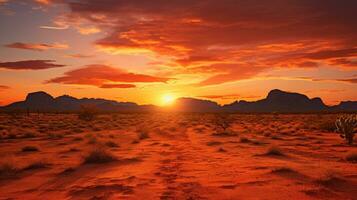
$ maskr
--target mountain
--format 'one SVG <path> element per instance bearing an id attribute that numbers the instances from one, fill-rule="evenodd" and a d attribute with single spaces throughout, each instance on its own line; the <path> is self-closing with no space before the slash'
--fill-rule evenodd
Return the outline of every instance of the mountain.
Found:
<path id="1" fill-rule="evenodd" d="M 153 105 L 140 105 L 130 102 L 118 102 L 113 100 L 109 100 L 97 98 L 83 98 L 79 99 L 68 95 L 63 95 L 55 98 L 44 91 L 29 93 L 24 101 L 16 102 L 0 108 L 3 111 L 10 111 L 19 110 L 24 111 L 28 110 L 32 112 L 72 112 L 79 111 L 82 105 L 94 105 L 98 111 L 109 112 L 140 112 L 163 111 L 188 112 L 238 112 L 245 113 L 250 112 L 254 113 L 273 112 L 285 113 L 314 112 L 357 112 L 357 101 L 344 101 L 337 105 L 331 106 L 325 105 L 319 97 L 309 99 L 306 95 L 274 89 L 269 92 L 266 98 L 251 102 L 242 100 L 233 102 L 233 103 L 222 106 L 213 101 L 191 98 L 181 98 L 177 99 L 174 106 L 163 109 Z"/>
<path id="2" fill-rule="evenodd" d="M 220 112 L 221 110 L 221 106 L 220 106 L 215 102 L 207 100 L 203 100 L 191 98 L 181 98 L 177 99 L 173 108 L 172 109 L 173 111 L 184 112 Z"/>
<path id="3" fill-rule="evenodd" d="M 231 112 L 319 112 L 327 110 L 328 106 L 325 105 L 320 98 L 314 98 L 310 99 L 305 95 L 297 93 L 286 92 L 277 89 L 273 89 L 275 90 L 270 91 L 265 99 L 260 100 L 252 102 L 243 101 L 237 101 L 231 104 L 225 105 L 223 106 L 223 110 Z"/>
<path id="4" fill-rule="evenodd" d="M 55 98 L 45 92 L 41 91 L 39 92 L 29 93 L 24 101 L 16 102 L 6 106 L 2 107 L 2 110 L 8 111 L 15 110 L 28 110 L 32 112 L 70 112 L 79 111 L 82 105 L 88 105 L 95 106 L 96 109 L 100 111 L 120 112 L 134 112 L 149 111 L 156 108 L 152 106 L 140 106 L 135 103 L 127 102 L 118 102 L 113 100 L 109 100 L 97 98 L 86 98 L 78 99 L 74 97 L 67 95 L 60 96 Z"/>

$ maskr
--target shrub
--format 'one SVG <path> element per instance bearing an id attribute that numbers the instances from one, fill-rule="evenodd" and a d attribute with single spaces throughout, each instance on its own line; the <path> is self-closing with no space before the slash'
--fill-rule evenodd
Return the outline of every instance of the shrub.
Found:
<path id="1" fill-rule="evenodd" d="M 117 160 L 111 153 L 102 147 L 98 147 L 89 152 L 87 156 L 85 157 L 84 158 L 84 164 L 100 164 L 105 163 L 112 162 Z"/>
<path id="2" fill-rule="evenodd" d="M 230 135 L 228 129 L 230 128 L 232 121 L 232 119 L 228 116 L 230 115 L 224 114 L 217 114 L 215 117 L 214 121 L 213 121 L 215 125 L 215 135 Z"/>
<path id="3" fill-rule="evenodd" d="M 146 132 L 138 132 L 137 135 L 139 140 L 141 140 L 149 138 L 149 134 Z"/>
<path id="4" fill-rule="evenodd" d="M 278 156 L 282 156 L 286 155 L 281 151 L 281 149 L 275 146 L 271 146 L 271 148 L 270 146 L 265 154 L 266 155 Z"/>
<path id="5" fill-rule="evenodd" d="M 60 139 L 64 137 L 61 133 L 59 133 L 49 132 L 48 135 L 49 139 Z"/>
<path id="6" fill-rule="evenodd" d="M 4 163 L 0 163 L 0 179 L 3 178 L 8 178 L 16 175 L 16 174 L 19 170 L 14 164 L 13 162 L 2 162 Z"/>
<path id="7" fill-rule="evenodd" d="M 39 151 L 39 149 L 37 147 L 33 146 L 26 146 L 22 148 L 22 152 L 32 152 Z"/>
<path id="8" fill-rule="evenodd" d="M 138 139 L 141 140 L 146 139 L 150 137 L 149 134 L 149 130 L 145 127 L 139 127 L 138 129 L 137 127 L 137 131 L 136 129 Z"/>
<path id="9" fill-rule="evenodd" d="M 245 137 L 240 137 L 240 142 L 243 143 L 247 143 L 251 141 L 247 138 Z"/>
<path id="10" fill-rule="evenodd" d="M 23 136 L 23 138 L 32 138 L 36 137 L 36 134 L 33 132 L 26 132 Z"/>
<path id="11" fill-rule="evenodd" d="M 319 124 L 319 128 L 323 131 L 330 132 L 334 132 L 336 130 L 336 126 L 334 122 L 335 121 L 325 121 Z"/>
<path id="12" fill-rule="evenodd" d="M 109 147 L 119 147 L 119 145 L 113 141 L 108 141 L 104 143 L 106 144 L 105 145 Z"/>
<path id="13" fill-rule="evenodd" d="M 42 161 L 36 161 L 30 164 L 24 168 L 22 169 L 25 170 L 31 170 L 40 169 L 48 167 L 48 164 L 46 162 Z"/>
<path id="14" fill-rule="evenodd" d="M 337 132 L 339 133 L 341 138 L 344 138 L 349 145 L 352 145 L 356 127 L 357 127 L 357 116 L 353 115 L 341 115 L 343 116 L 339 116 L 335 123 Z"/>
<path id="15" fill-rule="evenodd" d="M 81 120 L 87 121 L 91 121 L 95 118 L 96 112 L 97 110 L 95 106 L 91 105 L 81 105 L 81 107 L 80 111 L 78 115 L 78 118 Z"/>
<path id="16" fill-rule="evenodd" d="M 357 152 L 351 152 L 346 155 L 346 160 L 350 162 L 357 163 Z"/>

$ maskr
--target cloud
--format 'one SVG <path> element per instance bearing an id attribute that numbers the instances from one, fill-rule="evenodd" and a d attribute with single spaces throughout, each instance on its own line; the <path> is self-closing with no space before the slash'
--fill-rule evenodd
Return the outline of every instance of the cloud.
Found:
<path id="1" fill-rule="evenodd" d="M 357 1 L 351 0 L 342 1 L 332 0 L 273 0 L 269 1 L 221 0 L 208 0 L 204 1 L 192 0 L 149 1 L 145 0 L 108 0 L 104 1 L 90 0 L 64 1 L 71 11 L 61 19 L 67 19 L 67 23 L 79 30 L 83 27 L 91 27 L 108 33 L 94 43 L 97 47 L 109 53 L 153 53 L 170 58 L 166 66 L 179 74 L 196 74 L 204 79 L 197 86 L 219 84 L 244 79 L 253 78 L 262 71 L 280 67 L 285 68 L 310 68 L 325 65 L 330 65 L 334 67 L 357 67 L 356 63 L 357 19 L 355 15 Z M 225 65 L 230 66 L 229 71 L 225 67 L 219 71 L 215 65 Z M 200 71 L 195 70 L 201 66 L 206 67 Z"/>
<path id="2" fill-rule="evenodd" d="M 8 89 L 10 89 L 10 87 L 5 85 L 0 85 L 0 91 Z"/>
<path id="3" fill-rule="evenodd" d="M 105 65 L 88 65 L 78 69 L 66 72 L 63 76 L 57 77 L 46 81 L 46 83 L 57 83 L 68 84 L 89 85 L 96 86 L 102 88 L 126 88 L 135 87 L 135 85 L 129 84 L 121 84 L 124 83 L 165 83 L 170 80 L 170 78 L 166 78 L 134 73 L 128 72 L 120 69 Z"/>
<path id="4" fill-rule="evenodd" d="M 133 84 L 104 84 L 99 87 L 101 88 L 134 88 L 137 86 Z"/>
<path id="5" fill-rule="evenodd" d="M 337 81 L 348 82 L 349 83 L 353 83 L 353 84 L 357 83 L 357 78 L 352 78 L 350 79 L 337 79 Z"/>
<path id="6" fill-rule="evenodd" d="M 13 70 L 36 70 L 49 69 L 54 68 L 63 67 L 66 65 L 56 64 L 52 63 L 56 61 L 52 60 L 26 60 L 24 61 L 6 62 L 0 62 L 0 68 L 8 69 Z"/>
<path id="7" fill-rule="evenodd" d="M 15 48 L 28 50 L 41 51 L 52 49 L 67 49 L 69 45 L 65 44 L 56 43 L 52 44 L 46 44 L 42 43 L 38 44 L 33 43 L 29 43 L 15 42 L 17 43 L 13 43 L 5 45 L 6 47 L 11 48 Z"/>
<path id="8" fill-rule="evenodd" d="M 242 96 L 239 94 L 226 94 L 222 95 L 207 95 L 197 96 L 201 98 L 214 99 L 235 99 L 233 100 L 240 99 L 255 99 L 260 97 L 262 96 L 252 95 L 246 96 Z"/>
<path id="9" fill-rule="evenodd" d="M 76 58 L 90 58 L 95 56 L 93 55 L 79 54 L 69 54 L 71 55 L 67 55 L 67 57 Z"/>

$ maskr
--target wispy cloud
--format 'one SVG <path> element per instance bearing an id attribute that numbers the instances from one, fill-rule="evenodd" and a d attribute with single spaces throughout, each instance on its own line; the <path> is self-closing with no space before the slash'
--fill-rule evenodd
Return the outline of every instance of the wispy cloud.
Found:
<path id="1" fill-rule="evenodd" d="M 39 51 L 43 51 L 51 49 L 66 49 L 70 47 L 66 44 L 56 43 L 51 44 L 39 43 L 29 43 L 15 42 L 17 43 L 13 43 L 5 45 L 6 47 L 11 48 L 23 49 L 28 50 Z"/>
<path id="2" fill-rule="evenodd" d="M 104 88 L 132 88 L 136 86 L 132 84 L 122 84 L 125 83 L 165 83 L 171 79 L 169 78 L 157 77 L 155 76 L 128 72 L 124 70 L 117 68 L 105 65 L 88 65 L 78 69 L 66 72 L 63 76 L 57 77 L 51 79 L 45 82 L 48 83 L 74 84 L 81 85 L 90 85 L 99 87 Z"/>
<path id="3" fill-rule="evenodd" d="M 2 68 L 12 70 L 40 70 L 54 68 L 63 67 L 66 65 L 57 64 L 53 63 L 56 61 L 52 60 L 23 60 L 25 61 L 6 62 L 0 62 L 0 68 Z"/>

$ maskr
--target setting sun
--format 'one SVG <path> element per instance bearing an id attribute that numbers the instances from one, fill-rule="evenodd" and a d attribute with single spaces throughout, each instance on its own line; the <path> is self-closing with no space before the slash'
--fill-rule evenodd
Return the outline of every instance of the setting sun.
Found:
<path id="1" fill-rule="evenodd" d="M 163 106 L 171 105 L 175 102 L 176 98 L 173 94 L 164 94 L 162 97 L 161 101 Z"/>

